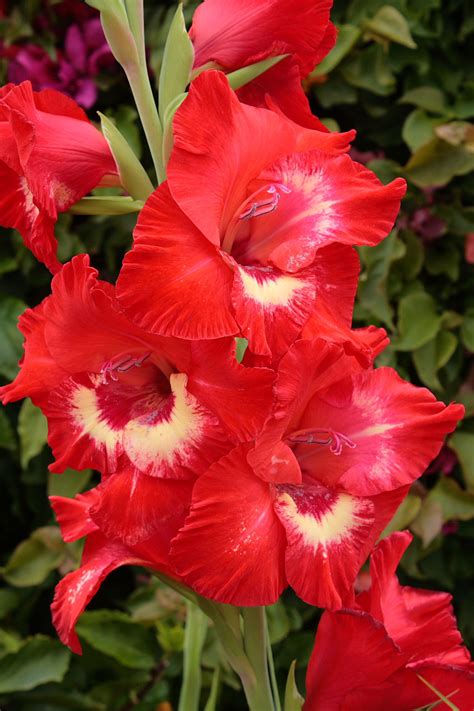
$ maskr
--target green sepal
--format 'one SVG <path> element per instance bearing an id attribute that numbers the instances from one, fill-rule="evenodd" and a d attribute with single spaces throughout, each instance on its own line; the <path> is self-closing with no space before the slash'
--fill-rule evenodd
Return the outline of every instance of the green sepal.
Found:
<path id="1" fill-rule="evenodd" d="M 117 165 L 119 172 L 122 185 L 134 200 L 146 200 L 153 191 L 153 185 L 146 172 L 130 146 L 115 124 L 107 117 L 100 112 L 98 112 L 101 122 L 102 132 L 109 146 Z"/>
<path id="2" fill-rule="evenodd" d="M 248 83 L 261 75 L 281 61 L 286 58 L 288 54 L 268 58 L 235 71 L 228 74 L 227 78 L 232 89 L 235 91 L 239 89 Z"/>
<path id="3" fill-rule="evenodd" d="M 112 196 L 97 196 L 83 198 L 72 206 L 69 211 L 74 214 L 83 215 L 104 215 L 108 216 L 115 215 L 122 215 L 140 211 L 144 207 L 144 202 L 140 200 L 135 200 L 130 197 Z"/>
<path id="4" fill-rule="evenodd" d="M 123 67 L 139 66 L 139 57 L 136 44 L 129 21 L 126 8 L 122 0 L 86 0 L 89 5 L 100 11 L 103 30 L 109 46 L 114 56 Z"/>
<path id="5" fill-rule="evenodd" d="M 304 702 L 304 698 L 300 694 L 297 688 L 295 677 L 296 660 L 294 660 L 291 665 L 288 674 L 285 691 L 284 706 L 284 711 L 301 711 Z"/>
<path id="6" fill-rule="evenodd" d="M 194 60 L 194 49 L 186 28 L 182 5 L 181 3 L 177 9 L 170 26 L 166 41 L 160 75 L 159 88 L 159 111 L 163 124 L 167 108 L 178 96 L 184 93 L 189 82 Z"/>
<path id="7" fill-rule="evenodd" d="M 166 167 L 173 147 L 173 120 L 176 112 L 186 98 L 188 93 L 182 93 L 175 97 L 174 100 L 169 103 L 166 109 L 163 119 L 163 136 L 162 153 L 164 166 Z"/>

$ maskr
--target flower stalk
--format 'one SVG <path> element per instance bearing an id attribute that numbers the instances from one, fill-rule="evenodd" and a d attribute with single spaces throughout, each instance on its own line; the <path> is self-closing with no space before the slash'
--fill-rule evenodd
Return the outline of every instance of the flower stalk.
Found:
<path id="1" fill-rule="evenodd" d="M 201 611 L 197 605 L 188 600 L 184 649 L 184 658 L 183 679 L 179 702 L 178 711 L 198 711 L 201 689 L 202 680 L 201 667 L 201 655 L 207 632 L 208 620 L 205 614 Z"/>

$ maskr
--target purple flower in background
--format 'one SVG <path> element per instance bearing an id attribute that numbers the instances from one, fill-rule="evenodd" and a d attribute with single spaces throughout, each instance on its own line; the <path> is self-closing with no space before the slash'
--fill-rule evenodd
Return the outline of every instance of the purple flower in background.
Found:
<path id="1" fill-rule="evenodd" d="M 430 242 L 439 238 L 446 232 L 446 224 L 443 219 L 433 214 L 429 207 L 423 207 L 416 210 L 411 217 L 410 226 L 425 242 Z"/>
<path id="2" fill-rule="evenodd" d="M 439 454 L 428 467 L 425 474 L 441 473 L 448 477 L 452 473 L 458 461 L 456 453 L 445 445 L 441 450 Z"/>
<path id="3" fill-rule="evenodd" d="M 8 80 L 16 84 L 28 79 L 32 82 L 34 90 L 53 88 L 68 94 L 86 109 L 94 105 L 97 99 L 97 89 L 94 79 L 102 70 L 111 68 L 114 64 L 114 59 L 106 42 L 99 19 L 94 17 L 79 24 L 72 24 L 66 31 L 63 50 L 59 50 L 57 60 L 53 61 L 46 51 L 40 46 L 29 43 L 20 48 L 9 65 Z"/>

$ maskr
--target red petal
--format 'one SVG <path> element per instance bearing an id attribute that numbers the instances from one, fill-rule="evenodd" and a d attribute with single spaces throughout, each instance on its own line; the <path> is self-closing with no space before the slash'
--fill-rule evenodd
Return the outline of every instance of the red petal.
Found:
<path id="1" fill-rule="evenodd" d="M 53 219 L 59 212 L 64 211 L 97 186 L 105 175 L 118 173 L 107 143 L 101 133 L 89 122 L 77 118 L 77 112 L 57 115 L 70 104 L 54 91 L 44 98 L 54 107 L 47 112 L 37 108 L 30 82 L 24 82 L 14 87 L 1 100 L 2 107 L 8 114 L 17 145 L 18 155 L 35 202 L 48 212 Z M 39 103 L 43 109 L 46 102 L 40 97 Z"/>
<path id="2" fill-rule="evenodd" d="M 211 467 L 195 484 L 191 511 L 183 528 L 173 543 L 170 555 L 178 571 L 189 585 L 200 594 L 220 602 L 241 606 L 267 605 L 276 602 L 286 584 L 284 572 L 284 532 L 273 510 L 272 495 L 269 486 L 255 476 L 245 460 L 246 451 L 245 447 L 238 447 Z"/>
<path id="3" fill-rule="evenodd" d="M 209 464 L 224 454 L 231 446 L 216 417 L 202 406 L 186 389 L 186 374 L 171 374 L 170 379 L 171 394 L 162 396 L 158 387 L 153 382 L 145 387 L 106 382 L 102 376 L 78 376 L 67 380 L 51 395 L 48 405 L 44 410 L 49 422 L 49 442 L 57 461 L 49 469 L 62 472 L 67 465 L 77 469 L 92 467 L 104 472 L 114 472 L 123 466 L 130 464 L 146 474 L 164 478 L 190 478 L 206 470 Z"/>
<path id="4" fill-rule="evenodd" d="M 332 155 L 315 150 L 304 153 L 297 153 L 279 160 L 259 174 L 259 182 L 285 186 L 290 192 L 283 195 L 276 209 L 260 220 L 254 220 L 251 241 L 248 251 L 249 258 L 263 262 L 268 261 L 283 271 L 295 272 L 313 263 L 317 249 L 335 242 L 352 245 L 376 245 L 390 232 L 400 207 L 400 201 L 406 190 L 405 180 L 397 179 L 385 187 L 370 170 L 355 162 L 347 155 Z"/>
<path id="5" fill-rule="evenodd" d="M 65 542 L 73 542 L 97 530 L 97 526 L 92 520 L 90 516 L 90 510 L 98 498 L 98 489 L 94 488 L 84 494 L 80 494 L 73 498 L 68 498 L 56 496 L 48 497 L 61 530 L 61 534 Z"/>
<path id="6" fill-rule="evenodd" d="M 195 10 L 190 34 L 195 50 L 194 66 L 199 67 L 213 61 L 230 71 L 272 55 L 287 54 L 295 55 L 303 75 L 311 71 L 321 58 L 320 44 L 324 44 L 326 51 L 328 42 L 326 33 L 329 23 L 329 13 L 332 4 L 331 0 L 300 0 L 296 13 L 294 3 L 290 0 L 260 0 L 257 4 L 252 0 L 228 0 L 224 3 L 220 0 L 207 0 Z"/>
<path id="7" fill-rule="evenodd" d="M 315 276 L 310 268 L 294 275 L 287 275 L 274 269 L 255 267 L 235 266 L 234 283 L 232 295 L 236 318 L 243 336 L 248 339 L 250 349 L 256 353 L 278 359 L 298 336 L 313 310 L 316 295 Z"/>
<path id="8" fill-rule="evenodd" d="M 304 711 L 338 711 L 352 709 L 352 711 L 365 711 L 366 706 L 348 706 L 344 703 L 350 693 L 361 688 L 363 694 L 368 687 L 383 685 L 390 676 L 404 663 L 404 659 L 382 625 L 366 613 L 350 610 L 335 612 L 325 611 L 318 626 L 314 650 L 309 663 L 306 680 L 307 694 Z M 396 711 L 405 711 L 405 707 L 398 706 Z M 386 709 L 383 704 L 379 709 Z"/>
<path id="9" fill-rule="evenodd" d="M 66 575 L 57 586 L 52 607 L 53 623 L 62 642 L 68 646 L 77 654 L 81 654 L 81 646 L 74 628 L 79 617 L 89 602 L 96 593 L 106 576 L 115 569 L 125 564 L 140 563 L 129 549 L 118 543 L 112 543 L 106 540 L 99 532 L 90 535 L 86 543 L 83 563 L 79 569 Z"/>
<path id="10" fill-rule="evenodd" d="M 288 581 L 302 599 L 310 604 L 333 609 L 341 606 L 342 599 L 353 584 L 359 569 L 366 557 L 367 544 L 374 522 L 374 506 L 370 499 L 357 498 L 341 492 L 332 491 L 316 483 L 304 481 L 302 485 L 280 485 L 275 503 L 275 510 L 285 528 L 288 545 L 286 553 L 286 570 Z"/>
<path id="11" fill-rule="evenodd" d="M 273 397 L 272 387 L 275 379 L 275 373 L 269 369 L 244 367 L 237 362 L 235 352 L 235 340 L 219 339 L 215 341 L 204 341 L 193 344 L 192 353 L 193 357 L 192 364 L 188 372 L 188 390 L 201 403 L 215 413 L 233 435 L 241 441 L 252 439 L 260 432 L 269 415 Z"/>
<path id="12" fill-rule="evenodd" d="M 317 472 L 317 477 L 330 485 L 337 484 L 358 495 L 370 495 L 409 484 L 419 477 L 438 452 L 446 435 L 454 429 L 465 410 L 461 405 L 446 406 L 425 389 L 416 387 L 404 381 L 391 368 L 380 368 L 374 371 L 363 371 L 332 386 L 314 396 L 299 423 L 299 429 L 327 430 L 342 434 L 352 442 L 351 447 L 345 445 L 336 457 L 329 447 L 311 444 L 297 445 L 296 455 L 300 461 L 304 460 L 307 470 Z"/>
<path id="13" fill-rule="evenodd" d="M 175 201 L 212 244 L 219 246 L 224 232 L 245 197 L 248 184 L 279 157 L 295 149 L 296 139 L 295 127 L 288 121 L 269 111 L 258 109 L 241 104 L 222 73 L 207 70 L 192 83 L 188 97 L 176 113 L 173 125 L 175 142 L 167 170 L 169 187 Z"/>
<path id="14" fill-rule="evenodd" d="M 231 301 L 232 271 L 224 263 L 215 250 L 178 207 L 164 184 L 150 197 L 140 215 L 134 235 L 134 248 L 126 255 L 117 285 L 117 291 L 120 302 L 133 320 L 144 328 L 154 332 L 193 340 L 215 338 L 236 334 L 239 330 L 231 313 Z M 205 215 L 207 208 L 197 200 L 200 215 Z M 199 176 L 200 186 L 205 177 Z M 191 195 L 192 187 L 188 186 L 187 190 Z"/>
<path id="15" fill-rule="evenodd" d="M 107 478 L 98 488 L 99 495 L 91 511 L 91 518 L 106 536 L 114 540 L 118 539 L 128 545 L 134 545 L 159 534 L 168 544 L 183 524 L 191 502 L 192 483 L 188 482 L 160 480 L 146 476 L 137 471 L 127 470 Z"/>
<path id="16" fill-rule="evenodd" d="M 0 397 L 4 404 L 29 396 L 37 406 L 42 406 L 46 405 L 50 392 L 60 384 L 63 379 L 67 377 L 67 372 L 60 368 L 52 357 L 45 342 L 45 300 L 40 305 L 32 309 L 27 309 L 19 319 L 18 328 L 25 335 L 24 348 L 24 355 L 21 362 L 21 369 L 16 378 L 12 383 L 0 388 Z"/>

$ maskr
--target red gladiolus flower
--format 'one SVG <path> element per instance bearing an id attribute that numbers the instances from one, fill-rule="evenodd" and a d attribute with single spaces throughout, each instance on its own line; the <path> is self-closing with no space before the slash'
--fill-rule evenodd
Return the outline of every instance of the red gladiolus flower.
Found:
<path id="1" fill-rule="evenodd" d="M 269 100 L 295 122 L 313 129 L 327 130 L 312 113 L 302 87 L 301 82 L 332 49 L 336 40 L 336 29 L 329 19 L 332 0 L 301 0 L 296 3 L 289 0 L 266 0 L 258 2 L 251 0 L 206 0 L 196 9 L 190 34 L 195 50 L 194 68 L 198 71 L 204 68 L 219 68 L 228 73 L 272 56 L 289 55 L 277 65 L 241 89 L 238 94 L 240 100 L 253 106 L 268 106 Z"/>
<path id="2" fill-rule="evenodd" d="M 304 707 L 305 711 L 408 711 L 433 704 L 445 708 L 438 695 L 424 683 L 422 678 L 462 710 L 471 708 L 474 695 L 474 666 L 458 632 L 448 594 L 416 589 L 400 585 L 395 574 L 396 568 L 412 537 L 408 532 L 393 534 L 379 544 L 371 559 L 371 588 L 351 600 L 351 609 L 324 613 L 318 627 L 315 645 L 307 672 L 307 699 Z"/>
<path id="3" fill-rule="evenodd" d="M 345 292 L 346 278 L 341 251 L 338 264 L 330 260 L 332 275 L 325 274 L 325 249 L 335 244 L 377 244 L 391 228 L 405 190 L 403 179 L 384 187 L 372 173 L 341 153 L 348 149 L 349 134 L 326 134 L 297 127 L 276 113 L 240 104 L 221 73 L 205 72 L 193 84 L 188 98 L 178 111 L 174 122 L 175 146 L 168 167 L 168 181 L 151 196 L 141 214 L 134 236 L 134 247 L 126 257 L 117 286 L 119 300 L 134 321 L 151 332 L 188 339 L 211 339 L 240 333 L 248 339 L 251 350 L 267 357 L 279 357 L 294 340 L 318 305 L 316 296 L 320 284 L 340 282 Z M 353 266 L 352 250 L 346 248 L 345 259 Z M 333 301 L 338 302 L 337 288 L 333 293 Z"/>
<path id="4" fill-rule="evenodd" d="M 25 336 L 25 354 L 20 373 L 13 383 L 0 389 L 4 403 L 28 396 L 41 408 L 49 421 L 49 439 L 56 461 L 50 468 L 58 472 L 69 466 L 76 469 L 91 467 L 108 474 L 124 468 L 135 468 L 144 474 L 165 478 L 194 478 L 239 441 L 254 438 L 266 419 L 271 403 L 271 389 L 274 377 L 270 370 L 241 367 L 235 360 L 233 339 L 208 344 L 192 344 L 150 335 L 133 325 L 119 310 L 112 285 L 97 280 L 97 272 L 88 266 L 88 257 L 81 255 L 65 265 L 52 282 L 52 294 L 33 310 L 27 310 L 20 320 L 20 327 Z"/>
<path id="5" fill-rule="evenodd" d="M 60 525 L 64 540 L 68 542 L 87 536 L 80 568 L 66 575 L 58 585 L 52 607 L 54 624 L 61 640 L 77 653 L 81 653 L 81 647 L 74 628 L 78 618 L 94 595 L 107 575 L 118 567 L 129 564 L 140 565 L 176 577 L 169 563 L 169 544 L 183 522 L 189 506 L 192 483 L 162 480 L 143 476 L 129 471 L 113 475 L 94 489 L 71 499 L 56 497 L 50 499 Z"/>
<path id="6" fill-rule="evenodd" d="M 104 138 L 74 101 L 54 90 L 33 92 L 29 81 L 17 86 L 9 85 L 0 90 L 0 183 L 2 187 L 0 201 L 0 224 L 18 229 L 27 247 L 54 273 L 61 268 L 56 256 L 57 244 L 54 234 L 54 226 L 59 212 L 63 212 L 106 179 L 118 182 L 116 164 Z"/>
<path id="7" fill-rule="evenodd" d="M 172 557 L 180 574 L 197 592 L 220 601 L 238 605 L 262 605 L 274 603 L 287 583 L 308 603 L 333 609 L 340 607 L 364 560 L 413 482 L 439 450 L 445 435 L 453 429 L 463 413 L 462 405 L 445 406 L 426 390 L 403 382 L 392 369 L 363 370 L 357 360 L 346 355 L 341 347 L 319 341 L 297 341 L 280 362 L 275 390 L 274 413 L 253 447 L 237 447 L 203 474 L 195 485 L 191 513 L 172 546 Z"/>

